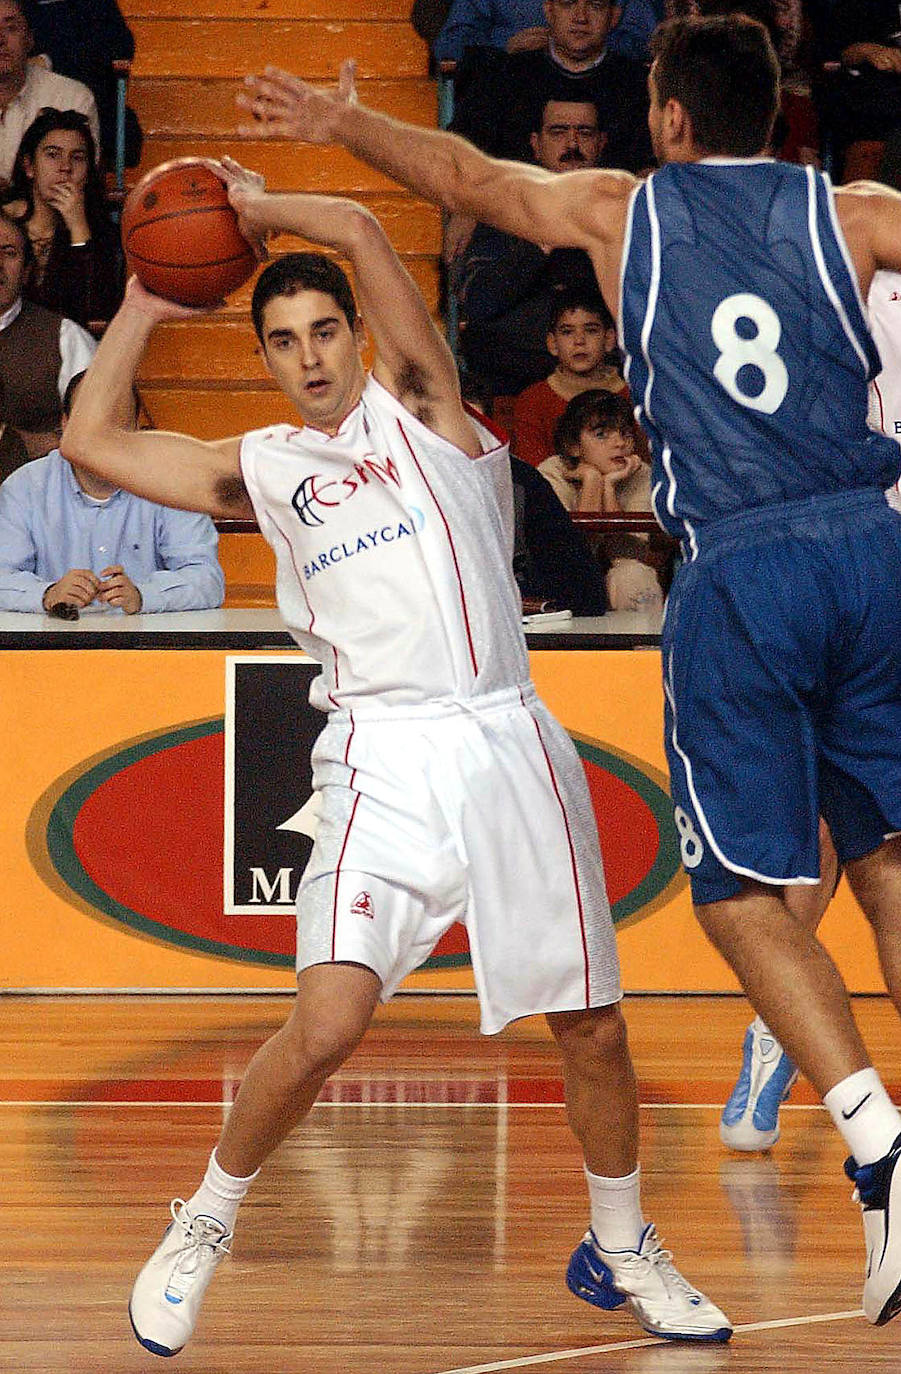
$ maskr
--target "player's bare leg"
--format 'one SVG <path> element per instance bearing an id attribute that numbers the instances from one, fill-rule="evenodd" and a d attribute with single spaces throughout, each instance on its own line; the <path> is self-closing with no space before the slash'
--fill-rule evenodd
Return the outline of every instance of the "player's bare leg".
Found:
<path id="1" fill-rule="evenodd" d="M 789 1096 L 798 1074 L 796 1066 L 762 1016 L 757 1015 L 746 1030 L 742 1047 L 741 1071 L 721 1113 L 719 1131 L 721 1140 L 728 1148 L 740 1151 L 760 1151 L 770 1149 L 780 1137 L 779 1114 L 780 1106 Z M 840 874 L 837 857 L 827 825 L 820 820 L 820 880 L 817 885 L 787 885 L 781 892 L 789 911 L 802 927 L 814 935 L 835 891 Z"/>
<path id="2" fill-rule="evenodd" d="M 875 934 L 881 969 L 890 995 L 896 1008 L 901 1013 L 901 837 L 894 837 L 873 853 L 847 865 L 848 881 Z"/>
<path id="3" fill-rule="evenodd" d="M 698 916 L 705 931 L 736 972 L 752 1004 L 817 1089 L 850 1150 L 846 1171 L 856 1184 L 863 1217 L 868 1259 L 862 1304 L 870 1321 L 882 1325 L 901 1310 L 901 1167 L 901 1118 L 869 1060 L 851 1011 L 847 991 L 831 958 L 816 938 L 791 912 L 778 894 L 751 883 L 737 897 L 697 908 Z M 854 866 L 852 884 L 877 932 L 881 956 L 884 944 L 893 977 L 899 964 L 890 928 L 899 911 L 898 841 L 892 841 Z"/>
<path id="4" fill-rule="evenodd" d="M 727 1341 L 733 1329 L 725 1315 L 683 1278 L 660 1243 L 655 1228 L 645 1222 L 641 1209 L 638 1158 L 638 1104 L 636 1079 L 628 1047 L 625 1022 L 618 1004 L 584 1011 L 552 1014 L 546 1018 L 562 1054 L 566 1105 L 569 1122 L 583 1149 L 591 1209 L 591 1227 L 573 1254 L 567 1270 L 567 1285 L 578 1297 L 607 1310 L 627 1302 L 640 1324 L 648 1331 L 672 1340 Z"/>
<path id="5" fill-rule="evenodd" d="M 221 1259 L 228 1251 L 238 1208 L 263 1161 L 307 1114 L 323 1084 L 355 1048 L 367 1028 L 379 997 L 380 981 L 371 970 L 357 965 L 327 964 L 306 969 L 298 976 L 298 993 L 286 1024 L 259 1049 L 252 1059 L 201 1186 L 185 1204 L 178 1198 L 172 1205 L 172 1222 L 161 1243 L 136 1279 L 129 1308 L 133 1328 L 140 1343 L 153 1353 L 169 1357 L 182 1348 L 192 1333 L 205 1292 Z"/>

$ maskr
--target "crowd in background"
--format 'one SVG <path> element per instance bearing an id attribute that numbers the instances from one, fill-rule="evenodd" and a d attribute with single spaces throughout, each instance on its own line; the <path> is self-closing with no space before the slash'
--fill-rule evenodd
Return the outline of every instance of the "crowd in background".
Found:
<path id="1" fill-rule="evenodd" d="M 452 129 L 490 153 L 534 162 L 555 174 L 583 167 L 616 166 L 641 174 L 655 165 L 647 128 L 649 40 L 656 23 L 675 14 L 743 11 L 768 26 L 783 69 L 783 105 L 774 140 L 774 156 L 825 165 L 837 181 L 869 177 L 901 182 L 901 4 L 883 0 L 595 0 L 415 0 L 411 19 L 431 48 L 435 69 L 453 90 Z M 117 122 L 117 61 L 132 59 L 135 42 L 115 0 L 0 0 L 0 482 L 25 464 L 57 450 L 67 389 L 85 367 L 124 290 L 124 267 L 110 187 L 113 165 L 137 165 L 142 135 L 133 110 Z M 647 443 L 635 426 L 610 311 L 598 294 L 592 265 L 579 249 L 549 250 L 452 215 L 444 228 L 445 301 L 466 389 L 510 432 L 520 501 L 520 582 L 525 593 L 594 611 L 661 604 L 670 557 L 660 541 L 638 534 L 575 535 L 575 563 L 590 559 L 592 571 L 572 577 L 572 591 L 551 583 L 544 546 L 562 539 L 560 521 L 530 521 L 528 538 L 523 510 L 537 511 L 548 494 L 566 511 L 604 516 L 651 509 Z M 4 543 L 5 481 L 0 490 L 0 575 L 9 559 Z M 536 488 L 525 467 L 540 474 L 548 489 Z M 891 317 L 879 324 L 891 336 Z"/>

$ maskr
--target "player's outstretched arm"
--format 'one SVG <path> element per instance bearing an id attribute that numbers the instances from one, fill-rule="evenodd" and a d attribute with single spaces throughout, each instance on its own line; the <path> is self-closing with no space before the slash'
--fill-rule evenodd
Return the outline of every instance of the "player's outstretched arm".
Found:
<path id="1" fill-rule="evenodd" d="M 373 372 L 378 380 L 431 428 L 474 456 L 479 452 L 478 440 L 461 403 L 457 371 L 451 352 L 434 325 L 422 296 L 398 257 L 377 218 L 366 208 L 346 198 L 304 193 L 266 193 L 262 179 L 227 157 L 221 162 L 231 202 L 245 231 L 262 238 L 271 233 L 286 232 L 339 251 L 352 265 L 357 301 L 362 318 L 372 337 L 377 356 Z"/>
<path id="2" fill-rule="evenodd" d="M 467 214 L 520 237 L 549 246 L 577 246 L 592 252 L 622 232 L 622 215 L 616 210 L 635 184 L 635 178 L 625 172 L 589 171 L 555 175 L 532 165 L 490 158 L 456 134 L 409 125 L 362 106 L 355 100 L 352 63 L 343 63 L 337 91 L 323 91 L 279 68 L 268 66 L 262 75 L 248 77 L 238 103 L 256 122 L 241 126 L 241 132 L 257 137 L 288 138 L 319 144 L 338 144 L 428 199 L 455 213 Z"/>
<path id="3" fill-rule="evenodd" d="M 901 193 L 882 183 L 870 182 L 855 182 L 836 188 L 835 200 L 838 217 L 857 275 L 862 294 L 866 297 L 874 273 L 879 269 L 901 272 Z"/>
<path id="4" fill-rule="evenodd" d="M 205 512 L 220 518 L 252 518 L 252 508 L 240 477 L 239 438 L 208 443 L 177 433 L 132 430 L 126 421 L 132 410 L 131 387 L 154 326 L 163 320 L 188 318 L 198 314 L 149 294 L 132 278 L 121 307 L 104 334 L 83 384 L 79 388 L 60 446 L 64 457 L 140 496 L 176 508 Z"/>

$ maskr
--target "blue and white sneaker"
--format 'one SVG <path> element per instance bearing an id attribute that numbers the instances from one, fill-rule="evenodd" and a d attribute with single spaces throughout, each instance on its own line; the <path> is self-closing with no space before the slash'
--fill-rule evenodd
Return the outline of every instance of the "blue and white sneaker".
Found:
<path id="1" fill-rule="evenodd" d="M 610 1310 L 627 1303 L 643 1329 L 664 1339 L 703 1342 L 724 1342 L 730 1339 L 733 1329 L 727 1317 L 706 1297 L 690 1285 L 674 1266 L 671 1253 L 663 1248 L 652 1224 L 645 1227 L 637 1250 L 608 1251 L 599 1246 L 593 1231 L 589 1230 L 571 1257 L 566 1276 L 567 1286 L 575 1295 L 596 1306 Z"/>
<path id="2" fill-rule="evenodd" d="M 779 1110 L 781 1103 L 787 1099 L 798 1076 L 798 1071 L 778 1041 L 759 1019 L 755 1019 L 747 1029 L 744 1039 L 740 1075 L 721 1114 L 719 1130 L 721 1141 L 729 1148 L 740 1151 L 758 1151 L 770 1149 L 779 1137 Z"/>
<path id="3" fill-rule="evenodd" d="M 172 1221 L 165 1231 L 162 1242 L 141 1270 L 135 1283 L 129 1305 L 129 1314 L 134 1334 L 145 1349 L 159 1356 L 174 1356 L 182 1349 L 193 1332 L 203 1298 L 218 1265 L 228 1252 L 232 1236 L 218 1220 L 206 1215 L 191 1216 L 183 1199 L 175 1199 L 170 1206 Z"/>
<path id="4" fill-rule="evenodd" d="M 901 1311 L 901 1168 L 897 1167 L 901 1158 L 901 1133 L 888 1154 L 874 1164 L 859 1166 L 852 1156 L 845 1161 L 845 1173 L 856 1184 L 853 1198 L 861 1207 L 867 1256 L 867 1264 L 863 1294 L 863 1308 L 868 1320 L 875 1325 L 884 1325 Z"/>

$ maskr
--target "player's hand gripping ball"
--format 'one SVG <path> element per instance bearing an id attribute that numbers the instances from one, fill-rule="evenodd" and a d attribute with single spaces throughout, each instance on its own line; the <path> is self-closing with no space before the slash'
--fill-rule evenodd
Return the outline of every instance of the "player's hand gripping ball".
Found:
<path id="1" fill-rule="evenodd" d="M 190 307 L 213 307 L 249 279 L 257 265 L 257 255 L 238 227 L 238 216 L 229 202 L 227 185 L 201 158 L 180 158 L 162 164 L 145 175 L 130 192 L 123 209 L 121 231 L 128 267 L 149 292 Z"/>

